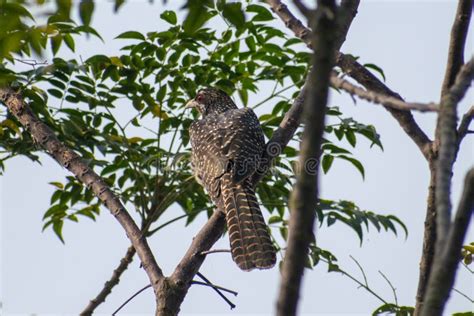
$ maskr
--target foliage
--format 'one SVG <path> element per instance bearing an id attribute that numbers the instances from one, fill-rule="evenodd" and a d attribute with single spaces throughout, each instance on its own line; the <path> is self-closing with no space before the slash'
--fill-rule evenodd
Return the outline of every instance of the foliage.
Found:
<path id="1" fill-rule="evenodd" d="M 474 255 L 474 242 L 472 242 L 468 244 L 463 246 L 463 248 L 461 252 L 461 256 L 464 263 L 464 264 L 468 265 L 472 264 Z"/>

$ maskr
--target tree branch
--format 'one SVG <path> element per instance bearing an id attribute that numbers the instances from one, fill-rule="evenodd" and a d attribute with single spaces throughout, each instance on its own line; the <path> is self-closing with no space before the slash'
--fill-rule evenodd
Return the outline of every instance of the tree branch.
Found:
<path id="1" fill-rule="evenodd" d="M 274 161 L 281 153 L 293 136 L 299 126 L 300 126 L 307 87 L 308 77 L 305 84 L 294 101 L 290 109 L 286 113 L 278 128 L 273 133 L 271 138 L 265 146 L 265 150 L 257 170 L 252 176 L 251 181 L 254 186 L 260 181 L 271 167 Z"/>
<path id="2" fill-rule="evenodd" d="M 0 99 L 23 126 L 32 136 L 34 140 L 46 150 L 59 164 L 67 169 L 71 172 L 98 197 L 122 226 L 140 258 L 144 268 L 156 293 L 160 282 L 163 278 L 163 274 L 156 261 L 148 245 L 146 240 L 138 227 L 119 199 L 108 186 L 105 181 L 92 170 L 80 156 L 60 142 L 54 133 L 48 126 L 38 119 L 26 103 L 22 99 L 21 95 L 8 88 L 0 88 Z"/>
<path id="3" fill-rule="evenodd" d="M 130 263 L 131 263 L 136 252 L 134 247 L 130 246 L 127 250 L 125 256 L 121 259 L 118 267 L 113 271 L 112 276 L 104 285 L 102 289 L 96 297 L 90 301 L 86 308 L 81 312 L 80 316 L 85 316 L 92 315 L 94 311 L 100 304 L 104 302 L 106 298 L 111 292 L 113 287 L 119 283 L 120 278 L 123 273 L 128 267 Z"/>
<path id="4" fill-rule="evenodd" d="M 456 76 L 464 62 L 464 53 L 466 40 L 469 28 L 470 19 L 472 14 L 473 0 L 459 0 L 456 15 L 451 31 L 448 56 L 444 80 L 442 86 L 442 96 L 446 94 L 454 83 Z"/>
<path id="5" fill-rule="evenodd" d="M 459 127 L 457 131 L 458 139 L 458 147 L 468 132 L 469 126 L 474 117 L 474 106 L 471 106 L 468 110 L 463 116 L 460 123 Z"/>
<path id="6" fill-rule="evenodd" d="M 318 1 L 318 6 L 313 23 L 314 27 L 313 46 L 315 50 L 313 57 L 313 66 L 310 72 L 308 87 L 308 97 L 305 103 L 303 116 L 306 122 L 300 153 L 300 166 L 304 166 L 299 172 L 291 201 L 291 213 L 289 227 L 288 245 L 283 263 L 280 289 L 277 304 L 277 315 L 286 316 L 296 314 L 301 282 L 309 245 L 313 231 L 313 226 L 316 214 L 314 208 L 317 202 L 318 191 L 317 176 L 317 168 L 308 168 L 308 163 L 318 161 L 321 150 L 322 138 L 324 131 L 326 106 L 328 98 L 329 82 L 334 61 L 334 52 L 337 9 L 334 0 L 330 1 Z"/>
<path id="7" fill-rule="evenodd" d="M 353 20 L 357 14 L 358 7 L 361 0 L 341 0 L 340 11 L 338 18 L 338 25 L 336 35 L 337 33 L 335 44 L 335 49 L 336 51 L 340 50 L 341 46 L 345 42 L 347 34 L 351 25 Z"/>
<path id="8" fill-rule="evenodd" d="M 451 214 L 451 203 L 450 199 L 451 189 L 452 168 L 456 154 L 458 141 L 456 128 L 457 110 L 457 105 L 464 96 L 474 77 L 474 57 L 461 68 L 456 78 L 454 83 L 447 93 L 442 97 L 439 115 L 439 120 L 440 144 L 438 158 L 436 167 L 437 171 L 435 196 L 436 206 L 436 213 L 437 239 L 436 252 L 441 253 L 449 231 Z"/>
<path id="9" fill-rule="evenodd" d="M 451 226 L 445 246 L 441 253 L 436 257 L 432 272 L 429 279 L 425 300 L 421 313 L 422 316 L 431 316 L 442 315 L 445 304 L 454 283 L 455 277 L 460 260 L 460 255 L 463 243 L 472 214 L 474 210 L 474 168 L 471 168 L 466 175 L 463 191 L 454 222 Z"/>
<path id="10" fill-rule="evenodd" d="M 442 144 L 441 148 L 434 150 L 440 154 L 436 159 L 430 160 L 430 168 L 431 176 L 428 199 L 428 205 L 425 226 L 423 248 L 422 256 L 420 264 L 420 274 L 416 298 L 415 315 L 419 315 L 423 308 L 424 300 L 426 293 L 429 279 L 435 258 L 435 253 L 440 253 L 447 235 L 446 230 L 450 220 L 450 202 L 449 195 L 454 159 L 458 149 L 458 143 L 456 133 L 456 105 L 463 97 L 472 79 L 473 67 L 472 60 L 462 68 L 457 77 L 456 82 L 448 94 L 442 98 L 437 128 L 440 132 L 436 139 L 436 143 Z M 443 187 L 446 192 L 440 190 L 440 180 Z M 446 165 L 440 166 L 441 161 Z M 445 172 L 440 176 L 439 172 Z M 439 205 L 440 199 L 443 204 Z M 454 150 L 454 157 L 451 156 Z M 441 141 L 438 137 L 442 137 Z"/>
<path id="11" fill-rule="evenodd" d="M 400 95 L 394 92 L 373 75 L 373 74 L 360 64 L 351 56 L 339 53 L 336 61 L 338 66 L 348 75 L 354 79 L 368 90 L 383 94 L 403 101 Z M 411 112 L 403 110 L 394 109 L 389 107 L 385 107 L 388 112 L 392 115 L 406 133 L 418 147 L 426 159 L 430 158 L 432 154 L 431 149 L 431 142 L 428 137 L 415 121 Z"/>
<path id="12" fill-rule="evenodd" d="M 404 100 L 399 95 L 391 90 L 364 67 L 357 62 L 352 56 L 346 55 L 340 52 L 336 52 L 336 63 L 343 71 L 354 79 L 368 90 L 396 98 L 402 101 Z M 426 159 L 432 156 L 431 147 L 431 142 L 415 121 L 412 114 L 408 111 L 403 111 L 386 107 L 386 108 L 397 121 L 405 132 L 415 143 L 419 148 Z M 294 34 L 305 42 L 308 47 L 312 48 L 310 37 L 311 31 L 302 24 L 288 9 L 286 5 L 279 0 L 268 0 L 266 1 L 285 24 Z M 357 5 L 353 4 L 356 12 Z M 339 25 L 343 25 L 341 22 Z"/>
<path id="13" fill-rule="evenodd" d="M 408 103 L 396 98 L 382 94 L 372 91 L 368 91 L 356 86 L 345 80 L 341 78 L 334 74 L 331 78 L 331 83 L 333 87 L 343 90 L 349 93 L 349 94 L 358 96 L 361 99 L 388 107 L 398 110 L 414 110 L 422 112 L 434 111 L 438 111 L 438 105 L 434 103 L 422 104 L 424 103 Z"/>

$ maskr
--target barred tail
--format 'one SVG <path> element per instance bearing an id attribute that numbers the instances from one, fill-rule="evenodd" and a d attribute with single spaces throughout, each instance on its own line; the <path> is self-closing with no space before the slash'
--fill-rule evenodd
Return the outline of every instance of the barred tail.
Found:
<path id="1" fill-rule="evenodd" d="M 273 267 L 276 261 L 276 253 L 269 234 L 268 229 L 261 212 L 254 191 L 249 183 L 246 180 L 238 184 L 233 183 L 230 175 L 225 174 L 222 183 L 222 191 L 227 224 L 231 248 L 232 258 L 242 270 L 251 270 L 255 268 L 262 269 L 267 269 Z"/>

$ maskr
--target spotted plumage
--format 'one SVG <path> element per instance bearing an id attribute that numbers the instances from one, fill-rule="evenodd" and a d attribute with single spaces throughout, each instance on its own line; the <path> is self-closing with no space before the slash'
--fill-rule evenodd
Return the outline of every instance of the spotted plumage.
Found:
<path id="1" fill-rule="evenodd" d="M 192 161 L 194 173 L 197 180 L 207 191 L 211 199 L 217 207 L 225 212 L 231 248 L 232 258 L 242 270 L 251 270 L 255 268 L 264 269 L 273 267 L 276 261 L 275 250 L 271 240 L 252 186 L 249 177 L 255 172 L 264 150 L 264 136 L 257 117 L 251 109 L 247 108 L 239 109 L 228 95 L 223 91 L 211 88 L 200 90 L 195 98 L 189 102 L 187 106 L 197 108 L 203 117 L 190 125 L 190 135 L 192 150 Z"/>

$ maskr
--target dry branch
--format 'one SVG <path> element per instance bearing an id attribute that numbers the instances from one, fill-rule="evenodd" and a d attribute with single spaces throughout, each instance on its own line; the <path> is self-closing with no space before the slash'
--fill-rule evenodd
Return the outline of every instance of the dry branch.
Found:
<path id="1" fill-rule="evenodd" d="M 80 316 L 85 316 L 92 315 L 94 311 L 100 304 L 104 302 L 106 298 L 111 292 L 114 286 L 118 285 L 120 278 L 123 273 L 128 267 L 130 263 L 131 263 L 136 252 L 134 247 L 130 246 L 127 250 L 125 256 L 121 259 L 118 267 L 113 271 L 112 276 L 104 285 L 102 289 L 95 298 L 91 300 L 84 310 L 81 312 Z"/>
<path id="2" fill-rule="evenodd" d="M 347 92 L 352 95 L 355 95 L 361 99 L 368 101 L 398 110 L 414 110 L 422 112 L 438 111 L 438 105 L 435 103 L 408 103 L 396 98 L 382 94 L 372 91 L 368 91 L 354 85 L 340 77 L 334 74 L 331 78 L 331 83 L 333 87 L 343 90 Z"/>
<path id="3" fill-rule="evenodd" d="M 313 66 L 310 73 L 308 87 L 308 97 L 304 104 L 303 116 L 306 122 L 300 152 L 300 165 L 305 167 L 310 160 L 317 161 L 320 155 L 325 123 L 325 115 L 328 96 L 329 82 L 334 61 L 334 44 L 336 25 L 336 6 L 334 1 L 318 1 L 318 7 L 315 14 L 313 44 L 316 51 L 313 55 Z M 318 192 L 317 175 L 317 170 L 302 167 L 297 177 L 297 181 L 292 195 L 288 242 L 282 269 L 280 288 L 277 304 L 277 315 L 286 316 L 296 314 L 303 271 L 307 258 L 308 249 L 313 233 L 313 226 L 316 215 L 314 211 L 317 201 Z"/>
<path id="4" fill-rule="evenodd" d="M 163 278 L 163 274 L 155 260 L 145 238 L 136 224 L 119 199 L 108 186 L 105 181 L 94 172 L 80 156 L 60 142 L 52 130 L 37 117 L 23 100 L 21 95 L 10 89 L 6 88 L 0 88 L 0 99 L 28 132 L 31 134 L 36 143 L 40 145 L 62 166 L 69 170 L 80 181 L 91 190 L 110 211 L 124 229 L 127 235 L 138 254 L 145 270 L 155 291 L 158 289 L 158 285 Z"/>

